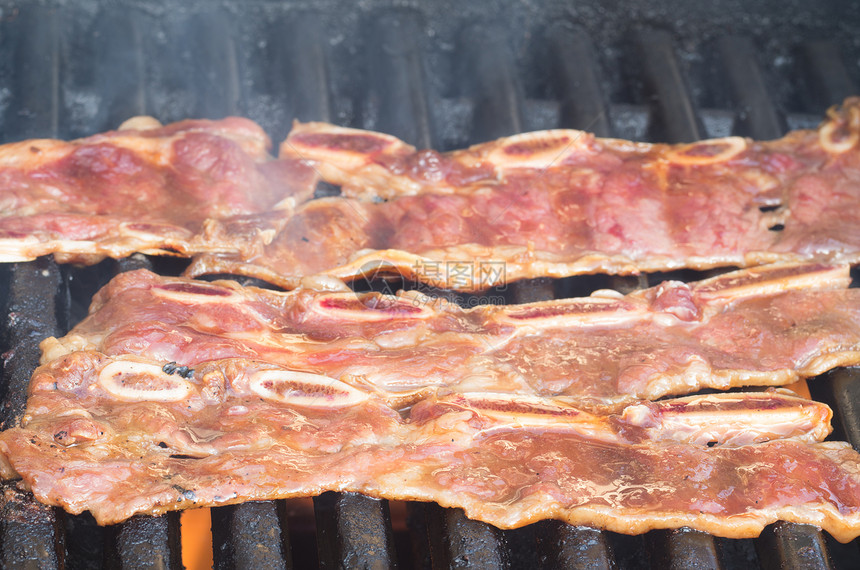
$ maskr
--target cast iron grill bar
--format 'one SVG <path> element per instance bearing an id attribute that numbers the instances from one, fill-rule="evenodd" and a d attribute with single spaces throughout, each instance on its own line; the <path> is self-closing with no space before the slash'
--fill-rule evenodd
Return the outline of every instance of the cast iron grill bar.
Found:
<path id="1" fill-rule="evenodd" d="M 15 263 L 8 268 L 9 280 L 6 290 L 6 320 L 3 331 L 2 343 L 5 353 L 3 364 L 3 382 L 0 394 L 0 430 L 18 425 L 23 415 L 26 403 L 27 388 L 32 371 L 38 364 L 40 354 L 38 346 L 40 341 L 48 336 L 56 336 L 60 332 L 57 320 L 58 307 L 63 305 L 57 294 L 62 278 L 58 267 L 50 258 L 42 258 L 30 263 Z M 15 482 L 5 482 L 2 486 L 3 495 L 0 499 L 0 555 L 5 567 L 38 568 L 63 568 L 65 555 L 65 540 L 59 511 L 39 504 L 31 494 L 17 490 Z"/>
<path id="2" fill-rule="evenodd" d="M 592 40 L 586 31 L 579 27 L 559 23 L 552 26 L 547 34 L 551 74 L 555 82 L 556 95 L 561 101 L 558 127 L 582 130 L 603 138 L 616 136 L 612 124 L 608 101 L 601 83 L 601 74 Z M 608 277 L 608 287 L 626 293 L 646 285 L 646 276 L 625 276 L 613 275 Z M 560 282 L 558 289 L 559 296 L 579 296 L 581 292 L 569 292 L 564 290 L 564 284 L 576 282 L 575 278 Z"/>
<path id="3" fill-rule="evenodd" d="M 617 568 L 607 532 L 587 527 L 569 525 L 559 521 L 544 521 L 543 529 L 547 532 L 538 535 L 538 542 L 548 568 L 563 568 L 573 570 L 613 570 Z"/>
<path id="4" fill-rule="evenodd" d="M 241 94 L 235 46 L 231 28 L 223 11 L 212 9 L 191 14 L 167 27 L 164 40 L 159 35 L 147 36 L 146 41 L 153 49 L 153 58 L 147 58 L 147 74 L 155 79 L 148 82 L 147 102 L 151 107 L 150 111 L 164 122 L 169 122 L 197 117 L 216 119 L 239 113 L 241 102 Z"/>
<path id="5" fill-rule="evenodd" d="M 2 345 L 4 350 L 2 377 L 3 381 L 0 391 L 0 429 L 17 426 L 22 418 L 26 404 L 27 388 L 31 374 L 38 364 L 40 355 L 39 342 L 49 336 L 56 336 L 61 332 L 56 317 L 65 303 L 57 294 L 63 278 L 58 267 L 50 258 L 41 258 L 33 262 L 12 264 L 7 268 L 8 282 L 5 287 L 6 311 L 7 318 L 3 327 Z M 3 482 L 0 501 L 0 557 L 5 567 L 38 568 L 63 568 L 65 554 L 65 541 L 60 514 L 54 509 L 38 504 L 32 495 L 18 490 L 15 482 Z"/>
<path id="6" fill-rule="evenodd" d="M 198 97 L 196 109 L 198 117 L 218 118 L 239 113 L 242 103 L 242 95 L 238 69 L 236 47 L 232 32 L 233 27 L 228 23 L 227 14 L 220 9 L 202 12 L 190 18 L 186 29 L 180 33 L 189 35 L 193 43 L 187 77 L 193 82 L 193 91 Z"/>
<path id="7" fill-rule="evenodd" d="M 460 34 L 460 53 L 463 61 L 454 63 L 463 65 L 457 69 L 457 77 L 463 82 L 467 96 L 474 98 L 474 111 L 470 142 L 477 143 L 515 134 L 523 131 L 522 105 L 523 97 L 517 74 L 514 55 L 503 28 L 497 23 L 478 22 L 465 27 Z"/>
<path id="8" fill-rule="evenodd" d="M 3 334 L 3 345 L 6 351 L 3 368 L 2 403 L 0 410 L 0 429 L 7 429 L 18 425 L 23 415 L 26 404 L 27 390 L 32 372 L 38 365 L 40 356 L 39 343 L 49 336 L 59 336 L 62 332 L 57 321 L 57 315 L 62 309 L 63 300 L 57 297 L 62 280 L 60 269 L 50 258 L 45 257 L 29 263 L 16 263 L 9 266 L 11 276 L 6 307 L 7 320 Z"/>
<path id="9" fill-rule="evenodd" d="M 317 543 L 320 567 L 324 569 L 340 568 L 384 569 L 396 567 L 397 564 L 388 502 L 353 493 L 336 493 L 328 492 L 314 498 L 314 508 L 317 532 Z"/>
<path id="10" fill-rule="evenodd" d="M 143 568 L 161 568 L 182 569 L 180 537 L 180 512 L 172 512 L 159 516 L 137 515 L 127 521 L 106 528 L 104 532 L 104 564 L 106 568 L 126 569 Z M 152 260 L 140 254 L 136 254 L 110 263 L 107 269 L 111 277 L 123 272 L 141 269 L 153 270 Z"/>
<path id="11" fill-rule="evenodd" d="M 434 503 L 427 506 L 427 527 L 429 536 L 432 565 L 434 569 L 488 569 L 509 568 L 509 557 L 504 533 L 495 527 L 467 518 L 462 509 L 443 509 Z"/>
<path id="12" fill-rule="evenodd" d="M 187 90 L 197 96 L 195 107 L 198 117 L 217 118 L 237 114 L 244 106 L 238 63 L 240 59 L 238 50 L 241 46 L 236 41 L 226 13 L 222 10 L 213 9 L 191 15 L 179 29 L 174 40 L 180 44 L 185 34 L 190 38 L 189 58 L 178 68 L 188 80 Z M 274 501 L 257 501 L 211 509 L 211 523 L 214 564 L 218 569 L 241 568 L 291 568 L 290 544 L 282 504 Z M 287 87 L 279 83 L 276 87 L 283 88 Z M 275 54 L 281 53 L 276 45 Z M 276 33 L 273 37 L 280 37 L 282 33 Z M 273 74 L 280 76 L 280 70 Z"/>
<path id="13" fill-rule="evenodd" d="M 99 16 L 93 26 L 90 43 L 92 56 L 99 59 L 100 65 L 91 66 L 92 84 L 88 86 L 95 94 L 112 94 L 103 100 L 97 112 L 96 123 L 105 125 L 109 128 L 116 128 L 124 121 L 133 116 L 142 115 L 146 112 L 145 68 L 140 21 L 130 11 L 108 6 Z"/>
<path id="14" fill-rule="evenodd" d="M 293 567 L 290 555 L 289 533 L 281 531 L 286 525 L 281 502 L 271 501 L 256 501 L 212 509 L 212 526 L 214 563 L 217 570 L 259 568 L 288 570 Z"/>
<path id="15" fill-rule="evenodd" d="M 809 92 L 808 96 L 811 100 L 810 107 L 824 109 L 832 105 L 840 103 L 847 97 L 858 93 L 856 84 L 852 79 L 846 68 L 840 50 L 834 41 L 830 40 L 805 41 L 801 47 L 800 53 L 808 79 L 802 83 L 803 88 Z"/>
<path id="16" fill-rule="evenodd" d="M 809 387 L 812 398 L 827 404 L 833 409 L 833 432 L 829 439 L 837 441 L 848 441 L 855 450 L 860 450 L 860 372 L 856 367 L 835 369 L 809 382 Z M 826 555 L 836 568 L 850 568 L 860 556 L 860 542 L 856 539 L 847 544 L 840 544 L 818 531 L 819 536 L 827 546 L 826 550 L 816 551 L 819 545 L 819 539 L 812 541 L 812 553 L 820 559 Z M 778 537 L 788 550 L 779 553 L 781 560 L 787 559 L 786 568 L 815 567 L 814 563 L 803 567 L 798 561 L 797 554 L 790 551 L 801 543 L 797 537 L 785 538 L 782 532 Z"/>
<path id="17" fill-rule="evenodd" d="M 106 541 L 104 567 L 110 569 L 132 569 L 145 568 L 182 569 L 180 546 L 180 512 L 171 512 L 159 517 L 145 516 L 135 516 L 121 524 L 108 527 L 105 531 Z"/>
<path id="18" fill-rule="evenodd" d="M 723 66 L 724 73 L 727 78 L 735 108 L 738 112 L 738 119 L 739 134 L 746 135 L 758 140 L 769 140 L 778 138 L 788 130 L 784 117 L 779 113 L 765 84 L 763 74 L 757 62 L 755 46 L 749 38 L 732 36 L 722 38 L 716 43 Z"/>
<path id="19" fill-rule="evenodd" d="M 331 121 L 331 101 L 329 69 L 329 56 L 325 40 L 325 29 L 317 12 L 301 12 L 287 17 L 280 17 L 266 29 L 267 49 L 264 53 L 269 65 L 269 74 L 263 70 L 266 94 L 274 100 L 282 98 L 286 101 L 287 111 L 283 125 L 276 125 L 277 131 L 272 133 L 274 140 L 282 142 L 290 128 L 289 120 L 293 118 L 302 121 Z"/>
<path id="20" fill-rule="evenodd" d="M 11 94 L 10 114 L 6 117 L 5 131 L 13 136 L 4 135 L 5 143 L 13 137 L 17 140 L 58 136 L 60 100 L 60 38 L 57 9 L 33 5 L 21 11 L 15 21 L 4 23 L 2 29 L 9 42 L 8 49 L 14 63 L 10 88 Z"/>
<path id="21" fill-rule="evenodd" d="M 824 539 L 820 530 L 815 526 L 782 522 L 778 522 L 765 528 L 761 535 L 755 542 L 761 564 L 764 570 L 807 570 L 817 569 L 828 570 L 833 567 L 829 557 Z"/>
<path id="22" fill-rule="evenodd" d="M 673 570 L 684 570 L 688 569 L 705 570 L 717 570 L 721 568 L 717 547 L 713 536 L 684 527 L 679 529 L 650 531 L 646 536 L 652 549 L 652 567 Z"/>
<path id="23" fill-rule="evenodd" d="M 654 105 L 655 131 L 651 136 L 657 140 L 676 143 L 691 142 L 706 138 L 705 131 L 689 90 L 688 83 L 677 57 L 671 36 L 666 30 L 641 29 L 636 32 L 637 61 L 641 61 L 646 87 Z"/>
<path id="24" fill-rule="evenodd" d="M 596 57 L 592 42 L 586 31 L 579 27 L 572 27 L 562 24 L 556 24 L 547 32 L 547 39 L 552 73 L 561 102 L 560 115 L 560 127 L 578 129 L 593 133 L 599 137 L 610 137 L 612 134 L 609 110 L 600 82 Z"/>
<path id="25" fill-rule="evenodd" d="M 834 411 L 833 425 L 834 429 L 833 439 L 850 442 L 856 450 L 860 450 L 860 372 L 855 368 L 840 368 L 824 374 L 809 385 L 812 396 L 823 401 L 832 407 Z"/>
<path id="26" fill-rule="evenodd" d="M 379 131 L 392 134 L 420 149 L 432 147 L 432 133 L 421 41 L 424 27 L 420 13 L 414 10 L 387 10 L 371 15 L 370 27 L 376 40 L 370 47 L 368 67 L 370 81 L 368 93 L 371 105 L 379 109 Z"/>
<path id="27" fill-rule="evenodd" d="M 391 133 L 419 149 L 438 147 L 430 109 L 424 57 L 425 51 L 423 43 L 425 21 L 418 11 L 406 9 L 397 10 L 373 12 L 373 23 L 369 26 L 371 37 L 367 60 L 369 80 L 365 112 L 377 119 L 381 131 Z M 427 539 L 426 506 L 421 503 L 407 503 L 407 528 L 412 557 L 408 560 L 400 560 L 402 564 L 418 568 L 430 565 L 430 549 Z M 384 526 L 379 529 L 389 538 L 394 535 L 387 501 L 365 501 L 364 506 L 372 512 L 362 515 L 378 521 L 380 511 L 383 515 Z M 351 539 L 351 548 L 356 548 L 356 541 Z M 340 512 L 338 517 L 343 518 L 348 513 Z"/>
<path id="28" fill-rule="evenodd" d="M 0 482 L 0 567 L 29 570 L 50 570 L 65 567 L 65 536 L 61 521 L 63 515 L 55 509 L 38 503 L 29 492 L 20 491 L 14 481 Z"/>

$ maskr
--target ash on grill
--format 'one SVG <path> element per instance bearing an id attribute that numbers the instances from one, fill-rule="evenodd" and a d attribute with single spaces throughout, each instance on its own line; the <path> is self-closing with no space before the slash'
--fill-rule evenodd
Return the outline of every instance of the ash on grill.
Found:
<path id="1" fill-rule="evenodd" d="M 717 1 L 696 7 L 693 14 L 678 14 L 676 3 L 657 0 L 641 3 L 495 1 L 467 3 L 443 0 L 409 9 L 382 0 L 356 5 L 328 0 L 306 12 L 289 3 L 141 1 L 19 4 L 0 0 L 0 125 L 4 142 L 36 137 L 78 137 L 113 128 L 132 115 L 151 114 L 166 122 L 191 117 L 246 116 L 262 124 L 275 141 L 283 140 L 293 117 L 389 132 L 419 147 L 447 149 L 527 130 L 562 127 L 590 130 L 601 136 L 677 142 L 738 134 L 767 140 L 793 128 L 814 127 L 827 107 L 857 92 L 860 7 L 839 3 Z M 656 565 L 678 568 L 851 568 L 860 556 L 856 542 L 842 546 L 812 527 L 778 523 L 756 540 L 727 540 L 683 529 L 630 537 L 548 521 L 504 532 L 431 504 L 393 504 L 357 495 L 327 493 L 312 502 L 276 501 L 217 508 L 212 511 L 214 558 L 217 568 L 360 567 L 544 567 L 641 568 Z M 71 516 L 39 504 L 7 482 L 0 503 L 0 563 L 5 567 L 181 567 L 179 514 L 138 518 L 105 530 L 95 526 L 88 516 Z M 118 272 L 142 266 L 177 275 L 184 262 L 137 257 L 84 269 L 58 267 L 50 258 L 0 268 L 0 289 L 7 315 L 1 335 L 4 358 L 0 428 L 17 423 L 24 409 L 28 377 L 38 361 L 38 341 L 65 332 L 84 315 L 92 294 Z M 516 303 L 581 295 L 603 287 L 626 290 L 659 282 L 666 274 L 635 279 L 600 276 L 515 283 L 493 293 Z M 809 382 L 813 396 L 835 408 L 835 437 L 860 446 L 860 383 L 851 370 L 839 370 Z M 680 271 L 669 277 L 689 280 L 701 276 Z"/>

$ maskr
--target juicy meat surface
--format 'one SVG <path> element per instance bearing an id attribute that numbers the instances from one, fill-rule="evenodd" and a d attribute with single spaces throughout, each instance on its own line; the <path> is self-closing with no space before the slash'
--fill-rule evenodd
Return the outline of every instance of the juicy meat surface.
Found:
<path id="1" fill-rule="evenodd" d="M 229 118 L 217 121 L 188 120 L 161 127 L 139 118 L 128 121 L 121 129 L 69 142 L 54 140 L 31 140 L 0 146 L 0 261 L 24 261 L 53 252 L 60 261 L 93 263 L 107 256 L 117 258 L 138 252 L 189 256 L 203 247 L 237 251 L 228 243 L 201 245 L 197 242 L 207 220 L 227 221 L 237 217 L 278 211 L 280 216 L 311 196 L 317 179 L 312 169 L 298 160 L 274 160 L 268 153 L 269 139 L 259 126 L 245 119 Z M 272 232 L 284 222 L 280 220 L 273 226 L 256 223 L 255 239 L 265 239 L 266 230 Z"/>
<path id="2" fill-rule="evenodd" d="M 132 354 L 163 364 L 171 362 L 191 368 L 215 359 L 246 358 L 292 370 L 331 378 L 361 390 L 369 390 L 393 405 L 405 405 L 438 391 L 513 393 L 565 399 L 586 410 L 610 410 L 638 399 L 690 393 L 700 389 L 750 385 L 781 385 L 840 366 L 860 363 L 860 289 L 847 289 L 850 279 L 846 266 L 806 265 L 776 265 L 730 273 L 688 285 L 674 281 L 627 295 L 600 293 L 588 297 L 509 306 L 488 305 L 469 309 L 414 293 L 391 295 L 301 289 L 286 293 L 242 286 L 230 281 L 207 283 L 158 276 L 143 270 L 119 275 L 94 297 L 90 315 L 62 339 L 48 339 L 42 344 L 45 364 L 78 350 L 96 350 L 111 357 Z"/>
<path id="3" fill-rule="evenodd" d="M 101 525 L 119 522 L 135 514 L 275 498 L 314 495 L 329 490 L 358 492 L 393 499 L 436 501 L 443 506 L 464 508 L 468 516 L 508 529 L 549 517 L 629 533 L 684 525 L 728 537 L 754 537 L 767 524 L 779 519 L 818 524 L 843 541 L 860 534 L 860 456 L 844 443 L 816 443 L 829 432 L 829 410 L 821 404 L 777 393 L 727 394 L 634 404 L 614 415 L 596 416 L 553 400 L 507 394 L 456 394 L 426 399 L 399 413 L 372 394 L 322 376 L 298 375 L 249 359 L 213 360 L 195 367 L 193 375 L 134 356 L 113 357 L 94 351 L 78 351 L 40 367 L 34 376 L 23 426 L 0 433 L 0 453 L 8 463 L 5 475 L 18 474 L 39 500 L 78 513 L 89 509 Z"/>
<path id="4" fill-rule="evenodd" d="M 735 137 L 679 145 L 651 144 L 596 138 L 584 132 L 559 130 L 519 135 L 444 154 L 416 149 L 388 135 L 317 123 L 297 124 L 280 149 L 280 157 L 308 160 L 325 181 L 342 187 L 343 197 L 305 203 L 273 239 L 250 254 L 200 254 L 188 274 L 234 273 L 259 277 L 289 289 L 297 286 L 302 276 L 321 273 L 348 280 L 380 269 L 444 288 L 477 291 L 505 281 L 542 276 L 558 277 L 599 272 L 622 274 L 690 267 L 751 266 L 769 262 L 811 260 L 854 264 L 860 257 L 860 98 L 849 98 L 815 131 L 795 131 L 778 140 L 761 142 Z M 215 243 L 231 240 L 230 228 L 212 227 L 209 238 Z"/>

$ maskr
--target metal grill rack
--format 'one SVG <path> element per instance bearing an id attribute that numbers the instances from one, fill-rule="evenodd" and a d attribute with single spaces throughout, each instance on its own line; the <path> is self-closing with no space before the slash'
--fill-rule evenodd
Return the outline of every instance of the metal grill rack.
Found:
<path id="1" fill-rule="evenodd" d="M 326 1 L 313 10 L 272 2 L 114 2 L 90 0 L 75 4 L 0 2 L 0 127 L 4 142 L 34 137 L 77 137 L 108 129 L 135 114 L 153 114 L 163 121 L 242 114 L 260 122 L 277 143 L 285 137 L 292 119 L 319 120 L 389 132 L 419 147 L 451 148 L 529 130 L 560 127 L 586 129 L 600 136 L 679 142 L 735 133 L 764 139 L 778 137 L 789 128 L 814 126 L 826 108 L 857 92 L 860 10 L 834 2 L 816 8 L 801 2 L 765 2 L 746 15 L 742 3 L 720 0 L 692 15 L 674 14 L 671 2 L 652 1 L 630 9 L 593 2 L 495 2 L 404 7 L 380 1 L 359 5 Z M 857 542 L 841 545 L 811 526 L 777 523 L 756 540 L 729 540 L 683 529 L 631 537 L 548 521 L 505 532 L 432 504 L 406 503 L 404 521 L 393 522 L 389 503 L 357 495 L 328 493 L 313 500 L 313 517 L 300 518 L 285 500 L 214 508 L 211 514 L 216 568 L 385 568 L 393 566 L 423 568 L 854 568 L 860 559 Z M 0 565 L 11 568 L 180 568 L 179 516 L 140 517 L 104 530 L 86 516 L 72 516 L 38 504 L 6 482 L 0 504 Z M 136 257 L 83 269 L 59 266 L 49 258 L 0 268 L 0 299 L 5 300 L 0 427 L 12 426 L 23 413 L 27 381 L 38 360 L 38 341 L 66 331 L 82 317 L 93 293 L 116 273 L 141 266 L 172 275 L 183 269 L 176 261 Z M 860 446 L 860 380 L 852 370 L 840 369 L 810 382 L 813 396 L 832 405 L 836 414 L 834 436 Z M 587 294 L 596 287 L 630 288 L 647 284 L 642 280 L 597 276 L 562 280 L 538 279 L 516 283 L 499 292 L 511 303 Z"/>

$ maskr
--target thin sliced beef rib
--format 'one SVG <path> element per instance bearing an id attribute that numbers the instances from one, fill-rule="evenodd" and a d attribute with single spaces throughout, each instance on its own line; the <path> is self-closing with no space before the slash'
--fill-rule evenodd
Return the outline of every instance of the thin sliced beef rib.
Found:
<path id="1" fill-rule="evenodd" d="M 111 357 L 132 354 L 163 365 L 172 362 L 195 370 L 203 362 L 227 358 L 251 359 L 284 369 L 326 377 L 372 393 L 395 406 L 403 406 L 438 391 L 493 392 L 561 398 L 584 409 L 610 410 L 633 400 L 741 385 L 781 385 L 840 366 L 860 363 L 860 289 L 847 289 L 850 280 L 846 266 L 777 265 L 734 272 L 691 284 L 671 282 L 624 296 L 603 291 L 589 297 L 510 306 L 481 306 L 468 310 L 412 292 L 397 296 L 303 289 L 285 293 L 240 286 L 230 281 L 206 283 L 177 278 L 164 278 L 143 270 L 119 275 L 95 296 L 89 316 L 64 337 L 43 342 L 45 364 L 80 350 L 97 351 Z"/>
<path id="2" fill-rule="evenodd" d="M 131 356 L 111 357 L 92 351 L 73 352 L 39 369 L 34 379 L 23 426 L 0 433 L 0 451 L 6 476 L 19 475 L 39 500 L 77 513 L 88 509 L 102 525 L 119 522 L 137 513 L 157 513 L 194 506 L 221 505 L 249 500 L 314 495 L 327 490 L 352 491 L 394 499 L 435 501 L 444 506 L 463 507 L 469 516 L 508 529 L 549 517 L 631 533 L 684 525 L 729 537 L 754 537 L 766 525 L 779 519 L 820 525 L 844 542 L 860 534 L 860 456 L 845 443 L 816 443 L 829 432 L 829 410 L 821 404 L 777 393 L 727 394 L 634 404 L 610 416 L 596 416 L 550 399 L 502 394 L 455 394 L 425 399 L 400 414 L 373 395 L 321 376 L 295 374 L 247 359 L 211 360 L 194 368 L 193 374 Z"/>
<path id="3" fill-rule="evenodd" d="M 286 288 L 297 288 L 304 276 L 322 274 L 345 279 L 391 272 L 447 289 L 478 290 L 520 278 L 603 272 L 622 274 L 684 267 L 749 266 L 775 261 L 857 262 L 860 251 L 858 172 L 860 165 L 860 98 L 852 98 L 833 111 L 817 131 L 796 131 L 777 141 L 760 142 L 734 137 L 675 146 L 602 139 L 576 131 L 552 131 L 520 135 L 446 154 L 416 150 L 390 136 L 314 123 L 297 125 L 274 161 L 267 155 L 268 139 L 258 126 L 247 120 L 185 121 L 163 127 L 138 117 L 115 131 L 75 141 L 33 140 L 0 146 L 0 260 L 17 262 L 53 252 L 60 261 L 84 263 L 141 252 L 195 257 L 187 274 L 228 273 L 258 277 Z M 319 177 L 343 187 L 345 196 L 309 200 Z"/>
<path id="4" fill-rule="evenodd" d="M 70 142 L 55 140 L 31 140 L 0 146 L 0 261 L 26 261 L 52 252 L 60 262 L 93 263 L 105 257 L 121 258 L 136 252 L 189 256 L 202 246 L 196 242 L 207 220 L 234 220 L 237 225 L 249 214 L 274 213 L 278 216 L 254 218 L 253 239 L 271 238 L 283 223 L 284 213 L 311 196 L 316 182 L 315 172 L 298 160 L 275 160 L 266 153 L 271 142 L 259 126 L 245 119 L 231 118 L 218 121 L 188 120 L 162 127 L 149 118 L 134 118 L 117 130 Z M 235 244 L 207 242 L 206 247 L 216 251 L 236 251 Z"/>
<path id="5" fill-rule="evenodd" d="M 94 297 L 90 316 L 65 337 L 43 342 L 43 363 L 34 373 L 23 423 L 0 434 L 0 473 L 21 479 L 40 501 L 77 513 L 88 509 L 104 525 L 138 514 L 253 500 L 314 495 L 329 490 L 358 492 L 391 499 L 426 500 L 464 508 L 469 516 L 508 529 L 549 517 L 630 533 L 684 525 L 728 537 L 750 537 L 776 519 L 820 525 L 842 541 L 860 535 L 860 456 L 845 443 L 821 442 L 830 431 L 828 407 L 781 392 L 728 393 L 652 401 L 639 398 L 735 383 L 774 384 L 859 359 L 858 290 L 849 288 L 846 267 L 786 264 L 734 272 L 689 285 L 672 282 L 624 296 L 604 292 L 587 298 L 466 310 L 412 293 L 395 296 L 301 289 L 284 293 L 223 282 L 208 283 L 161 277 L 143 270 L 119 275 Z"/>
<path id="6" fill-rule="evenodd" d="M 855 263 L 860 259 L 860 98 L 852 98 L 831 112 L 817 131 L 795 131 L 776 141 L 758 142 L 736 136 L 675 146 L 596 138 L 580 131 L 551 131 L 518 135 L 446 154 L 417 150 L 390 136 L 318 123 L 297 124 L 281 148 L 281 157 L 309 160 L 325 181 L 342 186 L 344 197 L 307 202 L 269 243 L 245 250 L 253 254 L 200 254 L 188 274 L 233 273 L 259 277 L 291 289 L 306 275 L 322 273 L 345 279 L 386 271 L 444 288 L 477 291 L 506 281 L 543 276 L 557 277 L 601 272 L 620 274 L 692 267 L 749 266 L 778 261 L 816 261 Z M 215 243 L 229 242 L 234 229 L 214 224 L 208 236 Z"/>

